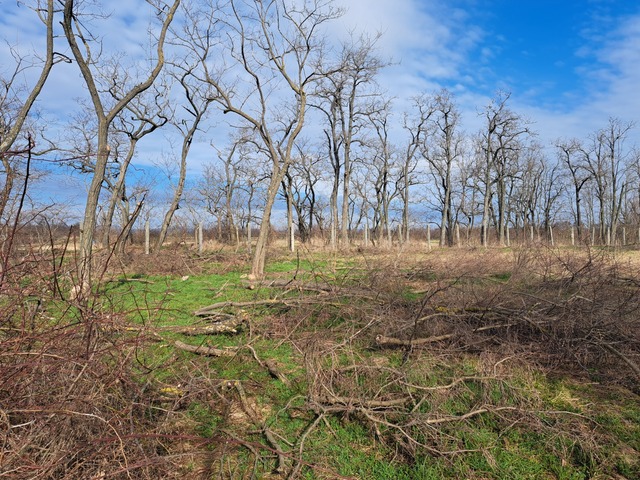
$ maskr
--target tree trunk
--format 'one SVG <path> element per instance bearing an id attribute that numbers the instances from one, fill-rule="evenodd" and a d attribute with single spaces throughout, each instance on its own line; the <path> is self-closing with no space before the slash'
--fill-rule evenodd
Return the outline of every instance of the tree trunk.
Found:
<path id="1" fill-rule="evenodd" d="M 182 152 L 178 184 L 177 185 L 170 205 L 165 214 L 158 237 L 157 238 L 153 249 L 154 253 L 158 253 L 165 241 L 173 217 L 175 213 L 179 208 L 179 203 L 182 197 L 186 176 L 186 163 L 190 141 L 188 143 L 185 141 Z"/>
<path id="2" fill-rule="evenodd" d="M 97 156 L 92 179 L 87 197 L 83 221 L 83 228 L 80 238 L 80 261 L 79 284 L 89 286 L 91 279 L 92 248 L 96 226 L 96 215 L 98 203 L 110 151 L 108 144 L 108 132 L 109 126 L 114 119 L 132 100 L 151 86 L 160 73 L 164 65 L 164 43 L 168 29 L 180 4 L 180 0 L 175 0 L 167 12 L 157 41 L 157 60 L 152 70 L 147 78 L 125 93 L 109 112 L 105 111 L 91 67 L 95 66 L 90 59 L 85 58 L 77 41 L 73 26 L 76 19 L 74 0 L 66 0 L 64 4 L 63 29 L 72 52 L 89 92 L 96 116 L 98 126 L 97 135 Z"/>
<path id="3" fill-rule="evenodd" d="M 103 228 L 103 233 L 101 242 L 103 247 L 108 248 L 110 241 L 110 233 L 113 222 L 113 218 L 117 204 L 122 198 L 125 192 L 125 183 L 126 173 L 135 151 L 135 147 L 137 142 L 137 138 L 131 138 L 129 145 L 129 149 L 124 160 L 121 161 L 117 180 L 113 188 L 105 216 Z"/>
<path id="4" fill-rule="evenodd" d="M 103 183 L 110 150 L 108 144 L 108 125 L 105 119 L 101 118 L 98 125 L 98 133 L 97 137 L 98 147 L 98 153 L 91 182 L 87 196 L 80 238 L 80 268 L 78 281 L 80 285 L 89 284 L 91 277 L 92 248 L 96 229 L 96 216 L 99 198 Z"/>
<path id="5" fill-rule="evenodd" d="M 349 242 L 348 219 L 349 213 L 348 208 L 350 185 L 350 178 L 351 168 L 349 156 L 349 149 L 346 144 L 345 147 L 343 185 L 342 211 L 341 214 L 341 243 L 345 248 Z"/>
<path id="6" fill-rule="evenodd" d="M 295 252 L 295 242 L 293 214 L 293 208 L 294 210 L 291 188 L 291 179 L 289 179 L 288 185 L 285 185 L 286 196 L 287 202 L 287 234 L 288 248 L 291 253 Z"/>
<path id="7" fill-rule="evenodd" d="M 270 221 L 272 210 L 284 172 L 280 171 L 274 171 L 271 178 L 264 210 L 262 217 L 258 236 L 256 242 L 250 278 L 255 280 L 264 277 L 264 269 L 266 258 L 268 239 L 271 224 Z"/>
<path id="8" fill-rule="evenodd" d="M 130 217 L 125 219 L 126 223 L 123 227 L 118 239 L 115 249 L 119 255 L 124 255 L 125 251 L 126 242 L 130 237 L 132 229 L 140 213 L 141 213 L 145 198 L 143 197 L 137 205 Z"/>

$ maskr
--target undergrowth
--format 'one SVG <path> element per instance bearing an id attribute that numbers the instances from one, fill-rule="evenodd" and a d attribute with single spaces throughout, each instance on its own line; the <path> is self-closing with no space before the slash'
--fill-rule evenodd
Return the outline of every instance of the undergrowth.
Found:
<path id="1" fill-rule="evenodd" d="M 347 252 L 344 256 L 309 253 L 272 255 L 265 282 L 248 282 L 245 256 L 218 252 L 199 257 L 186 252 L 170 252 L 169 258 L 136 256 L 113 263 L 85 299 L 70 299 L 64 279 L 52 283 L 47 258 L 15 269 L 3 289 L 0 367 L 0 478 L 190 478 L 527 479 L 640 478 L 640 404 L 638 400 L 638 275 L 633 262 L 602 251 L 548 249 L 515 251 Z M 235 322 L 225 334 L 205 331 L 222 319 Z M 201 348 L 195 352 L 183 350 L 184 344 Z"/>

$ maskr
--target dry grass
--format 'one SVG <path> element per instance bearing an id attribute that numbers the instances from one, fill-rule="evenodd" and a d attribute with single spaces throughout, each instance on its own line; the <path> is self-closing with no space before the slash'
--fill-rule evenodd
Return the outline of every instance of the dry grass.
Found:
<path id="1" fill-rule="evenodd" d="M 279 477 L 297 478 L 305 471 L 319 478 L 342 478 L 330 457 L 319 457 L 311 439 L 340 440 L 331 421 L 364 427 L 370 443 L 401 464 L 409 467 L 429 458 L 455 459 L 483 449 L 484 460 L 498 469 L 493 448 L 467 444 L 479 429 L 498 431 L 496 443 L 515 428 L 548 438 L 550 449 L 568 463 L 575 453 L 564 440 L 571 439 L 600 471 L 613 475 L 612 458 L 638 453 L 626 443 L 611 459 L 602 445 L 614 442 L 593 418 L 599 413 L 582 398 L 560 388 L 550 399 L 535 386 L 544 374 L 638 392 L 640 353 L 640 256 L 636 252 L 560 249 L 426 249 L 416 246 L 385 251 L 357 248 L 345 253 L 305 249 L 298 255 L 312 267 L 272 275 L 280 280 L 298 274 L 296 282 L 284 287 L 259 286 L 277 299 L 305 298 L 272 306 L 248 306 L 248 324 L 235 357 L 208 361 L 182 353 L 161 354 L 174 340 L 159 337 L 152 324 L 132 331 L 125 313 L 106 308 L 97 293 L 74 302 L 65 297 L 69 279 L 56 267 L 66 263 L 45 251 L 15 265 L 5 283 L 0 300 L 0 477 L 5 478 L 252 478 L 277 468 Z M 207 251 L 200 256 L 180 248 L 152 256 L 136 255 L 111 260 L 107 274 L 201 275 L 214 270 L 220 275 L 245 268 L 249 257 L 226 250 Z M 274 380 L 281 392 L 260 377 L 268 368 L 279 369 L 290 383 Z M 293 259 L 284 249 L 274 248 L 270 260 Z M 379 338 L 394 339 L 395 344 L 384 344 Z"/>

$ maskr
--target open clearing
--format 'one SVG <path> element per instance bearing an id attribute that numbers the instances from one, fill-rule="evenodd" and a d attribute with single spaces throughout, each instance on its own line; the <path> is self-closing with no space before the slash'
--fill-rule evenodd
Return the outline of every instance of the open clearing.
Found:
<path id="1" fill-rule="evenodd" d="M 300 250 L 296 255 L 273 249 L 264 282 L 248 282 L 248 256 L 221 249 L 200 254 L 178 249 L 155 256 L 138 255 L 112 262 L 88 297 L 69 300 L 70 277 L 63 272 L 66 260 L 42 261 L 34 253 L 1 299 L 0 362 L 0 478 L 171 478 L 530 479 L 640 478 L 640 295 L 639 252 L 541 247 L 525 249 L 354 250 L 339 252 Z"/>

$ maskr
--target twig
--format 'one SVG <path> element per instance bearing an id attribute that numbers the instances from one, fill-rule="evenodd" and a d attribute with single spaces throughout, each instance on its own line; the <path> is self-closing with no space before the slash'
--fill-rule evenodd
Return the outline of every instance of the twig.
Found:
<path id="1" fill-rule="evenodd" d="M 608 343 L 604 343 L 592 342 L 594 344 L 601 347 L 606 350 L 618 357 L 630 367 L 638 379 L 640 379 L 640 366 L 627 356 L 618 350 Z"/>
<path id="2" fill-rule="evenodd" d="M 268 442 L 271 446 L 275 452 L 277 456 L 277 464 L 275 472 L 282 473 L 286 470 L 285 454 L 280 446 L 273 433 L 266 425 L 263 421 L 262 430 L 263 434 Z"/>
<path id="3" fill-rule="evenodd" d="M 299 438 L 298 453 L 298 457 L 294 466 L 289 473 L 286 478 L 292 480 L 296 478 L 302 466 L 303 462 L 302 456 L 304 448 L 304 444 L 309 434 L 313 431 L 320 421 L 326 420 L 323 412 L 322 414 L 317 415 L 313 422 L 311 422 L 300 436 Z"/>
<path id="4" fill-rule="evenodd" d="M 450 416 L 437 418 L 427 419 L 423 422 L 429 425 L 434 425 L 451 422 L 457 422 L 462 421 L 485 413 L 509 410 L 519 410 L 515 407 L 496 407 L 494 408 L 480 408 L 466 413 L 462 415 L 456 416 Z"/>
<path id="5" fill-rule="evenodd" d="M 492 379 L 495 377 L 485 377 L 467 376 L 465 377 L 461 377 L 456 379 L 450 383 L 445 385 L 440 385 L 428 387 L 425 387 L 405 382 L 400 382 L 404 385 L 410 388 L 423 391 L 434 391 L 451 389 L 461 383 L 469 381 L 482 381 Z"/>

